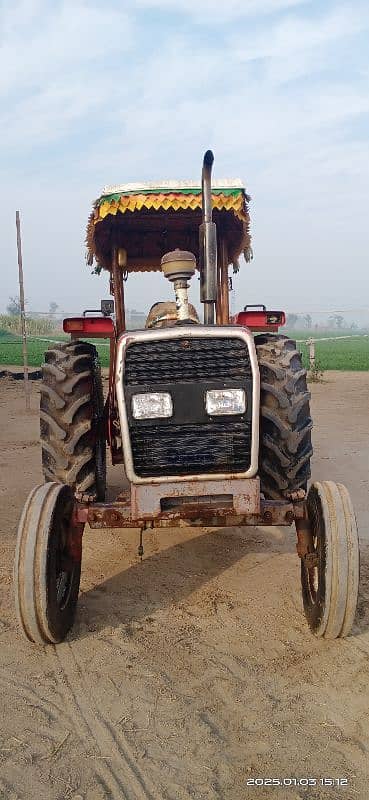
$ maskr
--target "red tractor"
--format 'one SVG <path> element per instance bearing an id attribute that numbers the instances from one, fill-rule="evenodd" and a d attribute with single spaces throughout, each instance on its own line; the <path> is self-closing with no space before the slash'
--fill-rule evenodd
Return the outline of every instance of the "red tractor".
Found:
<path id="1" fill-rule="evenodd" d="M 239 256 L 250 252 L 248 197 L 239 181 L 211 182 L 213 155 L 209 150 L 204 157 L 201 184 L 165 182 L 157 186 L 131 184 L 108 188 L 94 205 L 87 231 L 88 263 L 109 272 L 113 301 L 103 301 L 100 315 L 89 313 L 63 322 L 71 341 L 52 345 L 45 355 L 40 406 L 42 458 L 45 483 L 35 488 L 27 499 L 19 525 L 15 565 L 16 606 L 20 624 L 28 639 L 41 644 L 61 642 L 73 623 L 79 590 L 84 525 L 94 528 L 138 528 L 140 536 L 139 555 L 145 529 L 177 526 L 296 526 L 305 614 L 315 635 L 333 638 L 348 635 L 353 622 L 358 594 L 359 558 L 357 528 L 349 494 L 344 486 L 328 481 L 309 485 L 312 425 L 306 376 L 295 342 L 277 332 L 284 319 L 283 313 L 247 308 L 232 321 L 229 316 L 229 265 L 237 269 Z M 174 286 L 175 302 L 153 304 L 144 330 L 126 330 L 124 288 L 130 273 L 160 271 Z M 110 341 L 109 391 L 104 399 L 97 349 L 86 340 L 102 337 Z M 122 490 L 113 502 L 106 502 L 106 443 L 122 477 Z M 204 310 L 203 324 L 188 300 L 188 282 L 198 269 L 200 280 L 200 295 Z"/>

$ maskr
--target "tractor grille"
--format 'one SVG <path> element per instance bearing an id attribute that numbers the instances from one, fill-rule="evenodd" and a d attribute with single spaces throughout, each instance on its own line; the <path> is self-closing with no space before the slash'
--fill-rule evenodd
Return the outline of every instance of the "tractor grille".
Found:
<path id="1" fill-rule="evenodd" d="M 201 425 L 170 425 L 159 424 L 153 420 L 151 425 L 146 422 L 144 427 L 136 424 L 131 431 L 131 443 L 136 474 L 142 477 L 153 476 L 187 474 L 245 472 L 250 464 L 250 451 L 251 429 L 250 423 L 230 423 L 228 419 L 226 423 L 208 423 Z"/>
<path id="2" fill-rule="evenodd" d="M 199 380 L 226 379 L 239 380 L 243 383 L 246 378 L 251 378 L 251 368 L 247 345 L 240 339 L 234 338 L 208 337 L 193 339 L 174 339 L 132 344 L 127 351 L 125 365 L 125 382 L 127 386 L 134 384 L 143 384 L 147 386 L 152 384 L 186 382 L 195 382 Z"/>
<path id="3" fill-rule="evenodd" d="M 211 337 L 199 337 L 186 339 L 166 339 L 133 343 L 126 349 L 124 379 L 132 453 L 135 473 L 140 477 L 149 477 L 246 472 L 250 465 L 251 449 L 252 373 L 248 349 L 245 342 L 239 338 Z M 204 409 L 203 395 L 206 390 L 221 387 L 245 387 L 248 399 L 248 406 L 246 415 L 208 418 Z M 170 391 L 175 398 L 173 418 L 164 420 L 133 420 L 130 411 L 130 396 L 137 391 Z M 201 397 L 201 402 L 195 402 L 196 397 Z"/>

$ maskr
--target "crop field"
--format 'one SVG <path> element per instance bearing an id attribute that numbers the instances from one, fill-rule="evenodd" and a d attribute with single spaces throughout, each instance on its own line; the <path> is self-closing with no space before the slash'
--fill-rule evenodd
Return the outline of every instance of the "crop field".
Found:
<path id="1" fill-rule="evenodd" d="M 300 340 L 306 340 L 309 336 L 316 340 L 321 340 L 315 342 L 315 357 L 317 367 L 323 371 L 329 370 L 350 371 L 364 371 L 369 370 L 369 334 L 365 333 L 354 335 L 350 338 L 337 338 L 341 336 L 350 336 L 349 332 L 343 331 L 319 332 L 293 331 L 287 332 L 293 339 Z M 305 367 L 308 367 L 308 347 L 301 342 L 298 342 L 298 347 L 302 353 Z M 325 337 L 335 339 L 334 341 L 325 341 Z"/>
<path id="2" fill-rule="evenodd" d="M 346 333 L 329 332 L 319 333 L 315 332 L 311 335 L 315 339 L 322 339 L 315 344 L 316 361 L 317 367 L 323 371 L 329 370 L 352 371 L 362 371 L 369 370 L 369 335 L 359 334 L 353 338 L 341 339 L 337 338 L 333 341 L 322 341 L 326 337 L 337 337 Z M 22 343 L 20 337 L 5 331 L 0 331 L 0 363 L 4 365 L 22 365 Z M 33 367 L 39 367 L 43 361 L 44 353 L 52 341 L 67 339 L 63 334 L 59 333 L 45 337 L 33 337 L 28 340 L 28 355 L 29 365 Z M 102 366 L 107 367 L 109 362 L 109 348 L 107 343 L 100 340 L 95 340 Z M 288 334 L 296 340 L 307 339 L 310 334 L 305 331 L 292 331 Z M 305 366 L 308 367 L 308 347 L 304 344 L 299 342 L 298 346 L 302 353 Z"/>
<path id="3" fill-rule="evenodd" d="M 20 337 L 5 331 L 0 331 L 0 364 L 19 366 L 23 364 L 22 355 L 22 341 Z M 68 341 L 69 337 L 58 332 L 45 337 L 29 337 L 27 345 L 29 366 L 34 367 L 38 367 L 43 363 L 45 350 L 55 342 Z M 109 362 L 109 348 L 108 344 L 99 340 L 90 340 L 97 346 L 102 366 L 108 366 Z"/>
<path id="4" fill-rule="evenodd" d="M 23 363 L 22 356 L 22 342 L 20 337 L 4 331 L 0 331 L 0 363 L 4 365 L 20 365 Z M 44 352 L 50 344 L 44 340 L 31 338 L 28 342 L 28 357 L 29 365 L 33 367 L 38 367 L 43 362 Z"/>

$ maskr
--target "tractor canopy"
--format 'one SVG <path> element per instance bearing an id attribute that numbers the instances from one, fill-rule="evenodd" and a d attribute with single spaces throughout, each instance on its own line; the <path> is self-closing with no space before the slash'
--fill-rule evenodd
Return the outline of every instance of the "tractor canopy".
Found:
<path id="1" fill-rule="evenodd" d="M 193 252 L 198 261 L 199 249 L 199 226 L 202 220 L 202 197 L 200 184 L 188 181 L 181 182 L 165 181 L 159 184 L 142 184 L 132 183 L 107 187 L 93 205 L 87 228 L 87 264 L 96 266 L 96 272 L 103 268 L 111 271 L 113 248 L 123 248 L 127 254 L 125 270 L 129 272 L 161 270 L 160 264 L 163 254 L 176 248 Z M 249 262 L 252 253 L 250 243 L 248 203 L 250 199 L 240 180 L 213 181 L 212 192 L 213 220 L 216 224 L 218 240 L 224 242 L 226 248 L 228 263 L 233 263 L 235 270 L 238 270 L 238 258 L 242 253 Z"/>

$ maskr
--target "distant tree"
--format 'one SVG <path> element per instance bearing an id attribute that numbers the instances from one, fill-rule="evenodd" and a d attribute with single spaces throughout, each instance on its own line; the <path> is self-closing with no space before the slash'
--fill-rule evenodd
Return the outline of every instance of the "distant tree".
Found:
<path id="1" fill-rule="evenodd" d="M 344 326 L 345 321 L 343 316 L 339 314 L 334 314 L 329 317 L 329 323 L 335 328 L 339 329 L 339 330 L 343 328 Z"/>
<path id="2" fill-rule="evenodd" d="M 340 314 L 333 314 L 329 317 L 328 321 L 331 325 L 333 328 L 337 328 L 340 330 L 346 327 L 345 318 Z"/>
<path id="3" fill-rule="evenodd" d="M 342 329 L 345 325 L 345 321 L 343 316 L 337 314 L 336 316 L 335 314 L 336 325 L 338 329 Z"/>
<path id="4" fill-rule="evenodd" d="M 12 296 L 14 297 L 9 297 L 9 302 L 6 309 L 8 314 L 11 316 L 20 316 L 21 312 L 20 297 L 16 297 Z M 27 304 L 27 301 L 25 301 L 25 304 Z"/>
<path id="5" fill-rule="evenodd" d="M 50 316 L 54 316 L 56 312 L 59 307 L 57 303 L 54 301 L 53 301 L 49 303 L 49 312 Z"/>
<path id="6" fill-rule="evenodd" d="M 312 325 L 312 318 L 310 314 L 306 314 L 304 317 L 305 326 L 307 329 L 311 329 Z"/>
<path id="7" fill-rule="evenodd" d="M 291 313 L 287 315 L 287 325 L 288 327 L 293 329 L 295 326 L 298 320 L 298 315 L 294 313 Z"/>
<path id="8" fill-rule="evenodd" d="M 358 326 L 356 322 L 352 322 L 350 326 L 350 330 L 357 330 L 358 328 Z"/>

